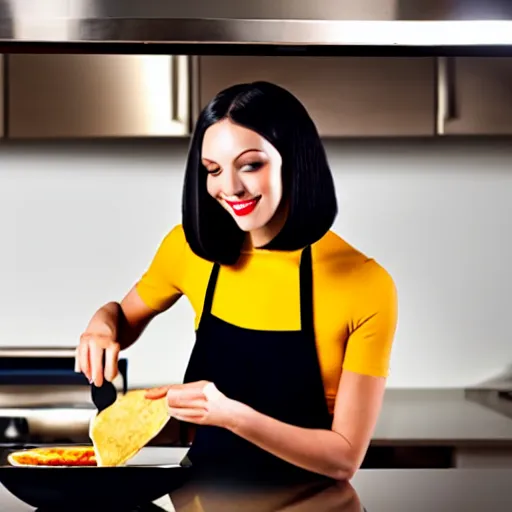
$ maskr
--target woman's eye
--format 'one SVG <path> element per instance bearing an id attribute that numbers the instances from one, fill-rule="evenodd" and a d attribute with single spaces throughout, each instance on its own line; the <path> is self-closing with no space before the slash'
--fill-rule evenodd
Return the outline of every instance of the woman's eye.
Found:
<path id="1" fill-rule="evenodd" d="M 207 168 L 207 173 L 210 175 L 214 175 L 214 176 L 219 174 L 220 172 L 220 168 Z"/>
<path id="2" fill-rule="evenodd" d="M 247 164 L 241 167 L 241 171 L 245 172 L 249 172 L 258 170 L 263 164 L 260 162 L 252 162 L 254 163 Z"/>

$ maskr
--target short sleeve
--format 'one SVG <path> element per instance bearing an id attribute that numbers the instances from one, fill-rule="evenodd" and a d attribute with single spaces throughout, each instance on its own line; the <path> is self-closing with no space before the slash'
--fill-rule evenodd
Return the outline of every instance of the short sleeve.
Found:
<path id="1" fill-rule="evenodd" d="M 182 226 L 178 225 L 171 230 L 162 241 L 149 267 L 136 284 L 136 289 L 143 302 L 149 307 L 157 311 L 163 311 L 179 297 L 183 294 L 181 284 L 182 278 L 184 274 L 184 268 L 186 264 L 185 255 L 186 240 Z"/>
<path id="2" fill-rule="evenodd" d="M 352 372 L 379 377 L 388 377 L 391 353 L 396 329 L 398 312 L 396 287 L 390 274 L 373 260 L 367 260 L 355 277 L 354 297 L 352 319 L 344 359 L 343 368 Z"/>

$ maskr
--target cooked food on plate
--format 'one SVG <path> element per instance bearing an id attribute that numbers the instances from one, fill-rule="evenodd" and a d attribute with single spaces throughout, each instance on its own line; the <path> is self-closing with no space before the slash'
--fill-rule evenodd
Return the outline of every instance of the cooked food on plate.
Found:
<path id="1" fill-rule="evenodd" d="M 14 466 L 96 466 L 97 464 L 95 452 L 93 446 L 72 446 L 68 447 L 41 447 L 15 452 L 8 455 L 8 463 Z"/>
<path id="2" fill-rule="evenodd" d="M 75 446 L 41 447 L 13 452 L 8 455 L 8 463 L 14 466 L 120 466 L 124 465 L 152 440 L 164 427 L 170 418 L 165 397 L 156 400 L 145 398 L 145 390 L 133 390 L 119 396 L 113 404 L 91 418 L 89 433 L 93 446 Z"/>

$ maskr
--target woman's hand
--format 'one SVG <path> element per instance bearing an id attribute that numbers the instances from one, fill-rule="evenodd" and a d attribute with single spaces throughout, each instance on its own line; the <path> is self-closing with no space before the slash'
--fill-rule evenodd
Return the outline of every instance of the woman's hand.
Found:
<path id="1" fill-rule="evenodd" d="M 81 336 L 75 360 L 75 371 L 79 372 L 82 371 L 89 381 L 100 387 L 105 379 L 112 382 L 118 373 L 118 360 L 120 349 L 120 345 L 115 341 L 115 337 L 111 334 L 104 334 L 98 330 L 87 330 Z M 105 354 L 105 367 L 103 367 L 103 354 Z"/>
<path id="2" fill-rule="evenodd" d="M 204 381 L 200 381 L 191 383 L 172 385 L 151 389 L 146 392 L 146 398 L 153 399 L 159 399 L 166 396 L 170 415 L 178 420 L 197 424 L 214 426 L 232 429 L 236 423 L 237 412 L 241 404 L 230 399 L 220 392 L 212 382 Z"/>
<path id="3" fill-rule="evenodd" d="M 120 344 L 116 341 L 119 304 L 109 304 L 98 311 L 91 320 L 85 331 L 80 337 L 80 341 L 76 350 L 75 365 L 75 371 L 84 373 L 88 380 L 98 386 L 102 385 L 104 378 L 111 382 L 118 373 L 118 360 L 120 349 Z M 105 353 L 105 367 L 103 367 L 103 356 Z"/>
<path id="4" fill-rule="evenodd" d="M 113 302 L 107 303 L 96 312 L 90 321 L 85 331 L 81 336 L 79 345 L 76 350 L 75 371 L 84 373 L 90 382 L 100 387 L 104 379 L 112 382 L 118 374 L 118 360 L 120 351 L 128 348 L 138 339 L 149 322 L 160 313 L 150 308 L 143 302 L 134 286 L 123 299 L 121 303 Z M 105 367 L 103 367 L 103 355 L 105 355 Z"/>

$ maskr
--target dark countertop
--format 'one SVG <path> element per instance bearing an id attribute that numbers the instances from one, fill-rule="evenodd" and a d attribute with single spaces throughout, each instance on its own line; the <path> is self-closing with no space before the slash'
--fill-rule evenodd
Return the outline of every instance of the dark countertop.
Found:
<path id="1" fill-rule="evenodd" d="M 175 512 L 195 512 L 228 511 L 261 512 L 271 511 L 294 512 L 332 511 L 347 512 L 413 512 L 488 512 L 506 510 L 512 510 L 512 493 L 510 489 L 512 480 L 512 470 L 465 470 L 450 469 L 444 470 L 360 470 L 350 483 L 339 483 L 326 486 L 304 486 L 286 490 L 276 490 L 263 492 L 242 490 L 188 489 L 184 487 L 171 495 Z"/>
<path id="2" fill-rule="evenodd" d="M 491 512 L 495 510 L 512 510 L 512 470 L 502 469 L 475 469 L 469 470 L 457 469 L 433 470 L 360 470 L 350 483 L 326 484 L 313 484 L 269 489 L 210 485 L 206 486 L 192 480 L 157 503 L 159 508 L 143 508 L 139 510 L 187 512 L 224 512 L 244 510 L 244 512 L 264 512 L 268 511 L 297 512 L 321 511 L 360 512 L 365 508 L 367 512 L 452 512 Z M 160 463 L 173 463 L 181 459 L 182 451 L 169 448 L 151 449 L 137 459 L 137 463 L 156 461 Z M 35 509 L 19 501 L 0 485 L 0 511 L 5 512 L 28 512 Z M 72 505 L 66 510 L 73 511 Z"/>

